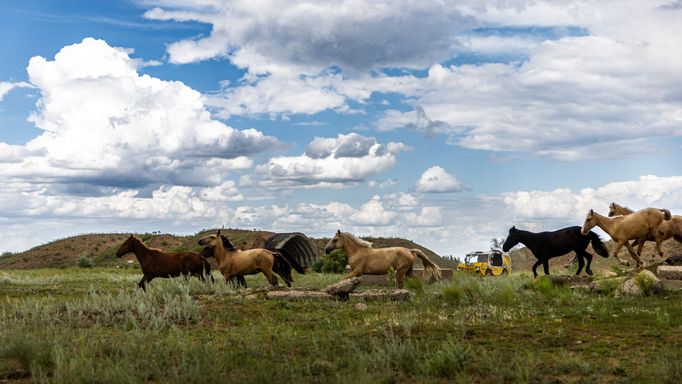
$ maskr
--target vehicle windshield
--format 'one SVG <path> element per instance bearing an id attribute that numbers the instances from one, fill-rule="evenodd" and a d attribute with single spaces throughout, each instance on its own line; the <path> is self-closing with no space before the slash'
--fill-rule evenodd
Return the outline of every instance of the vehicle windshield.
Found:
<path id="1" fill-rule="evenodd" d="M 476 253 L 472 254 L 469 254 L 465 256 L 465 263 L 486 262 L 488 261 L 488 254 L 485 254 Z"/>

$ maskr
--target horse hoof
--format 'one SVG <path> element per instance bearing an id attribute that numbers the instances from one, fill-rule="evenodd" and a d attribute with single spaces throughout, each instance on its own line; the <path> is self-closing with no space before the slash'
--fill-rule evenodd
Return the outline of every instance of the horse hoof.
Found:
<path id="1" fill-rule="evenodd" d="M 593 276 L 593 272 L 591 270 L 587 270 L 586 273 L 591 276 L 592 274 Z"/>

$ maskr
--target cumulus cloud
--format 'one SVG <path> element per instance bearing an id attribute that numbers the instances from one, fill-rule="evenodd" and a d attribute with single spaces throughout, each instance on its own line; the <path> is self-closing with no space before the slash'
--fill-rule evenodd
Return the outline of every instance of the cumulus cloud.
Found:
<path id="1" fill-rule="evenodd" d="M 257 166 L 256 170 L 263 178 L 262 185 L 276 187 L 296 187 L 306 186 L 329 187 L 341 187 L 355 184 L 363 181 L 374 175 L 393 167 L 397 163 L 396 154 L 409 149 L 405 144 L 392 142 L 385 144 L 378 143 L 375 138 L 362 136 L 356 133 L 345 134 L 340 134 L 335 138 L 315 138 L 309 145 L 303 155 L 297 156 L 281 156 L 270 159 L 268 163 Z"/>
<path id="2" fill-rule="evenodd" d="M 588 188 L 575 191 L 566 188 L 562 188 L 551 191 L 520 191 L 503 194 L 505 205 L 512 210 L 515 216 L 520 218 L 541 220 L 550 219 L 560 219 L 576 222 L 582 220 L 590 208 L 605 215 L 608 211 L 608 206 L 612 201 L 636 210 L 648 207 L 668 208 L 673 212 L 682 212 L 682 206 L 682 177 L 677 176 L 669 177 L 659 177 L 651 175 L 641 176 L 638 180 L 609 183 L 596 189 Z"/>
<path id="3" fill-rule="evenodd" d="M 23 146 L 2 145 L 5 149 L 1 158 L 3 164 L 0 176 L 13 180 L 31 179 L 51 183 L 77 183 L 120 188 L 138 188 L 163 184 L 186 185 L 219 185 L 229 170 L 251 168 L 249 156 L 280 146 L 279 140 L 254 129 L 236 130 L 212 118 L 205 107 L 202 95 L 179 81 L 165 81 L 137 72 L 139 61 L 130 57 L 131 50 L 112 47 L 102 40 L 86 38 L 82 42 L 62 48 L 53 60 L 38 56 L 31 58 L 27 69 L 30 83 L 41 91 L 37 109 L 28 119 L 44 132 Z"/>
<path id="4" fill-rule="evenodd" d="M 333 1 L 329 0 L 286 3 L 275 1 L 258 2 L 213 0 L 205 2 L 204 9 L 184 9 L 174 1 L 156 1 L 161 6 L 145 13 L 145 17 L 158 20 L 199 21 L 213 25 L 209 36 L 175 42 L 168 47 L 171 63 L 185 63 L 223 56 L 230 57 L 234 63 L 259 73 L 272 72 L 284 67 L 295 68 L 304 73 L 335 65 L 351 70 L 366 70 L 382 67 L 402 67 L 419 68 L 450 58 L 460 44 L 455 36 L 457 32 L 470 29 L 477 24 L 472 17 L 463 16 L 456 7 L 446 6 L 437 1 L 386 1 L 358 2 L 353 0 Z"/>
<path id="5" fill-rule="evenodd" d="M 458 192 L 465 189 L 462 183 L 454 176 L 448 173 L 446 170 L 439 166 L 434 166 L 427 169 L 421 176 L 415 185 L 415 189 L 417 192 L 428 193 L 437 193 Z"/>
<path id="6" fill-rule="evenodd" d="M 403 95 L 406 103 L 414 106 L 412 111 L 386 110 L 375 124 L 380 131 L 404 127 L 422 131 L 431 138 L 443 133 L 448 143 L 478 150 L 528 152 L 567 161 L 588 158 L 617 158 L 632 153 L 619 148 L 636 149 L 654 137 L 680 136 L 682 120 L 679 113 L 681 102 L 682 26 L 679 22 L 679 9 L 667 1 L 625 1 L 614 7 L 611 2 L 586 1 L 548 2 L 533 1 L 493 2 L 462 1 L 452 5 L 434 1 L 406 2 L 301 2 L 294 4 L 232 2 L 213 0 L 185 8 L 174 1 L 156 1 L 158 7 L 145 13 L 149 19 L 208 22 L 213 28 L 211 35 L 180 41 L 169 46 L 170 61 L 182 63 L 223 56 L 248 72 L 242 80 L 211 98 L 210 104 L 220 109 L 222 116 L 261 114 L 313 114 L 328 110 L 349 112 L 353 102 L 363 104 L 373 93 L 392 92 Z M 384 68 L 428 69 L 428 77 L 386 75 Z M 485 64 L 446 65 L 442 64 L 462 54 L 479 55 Z M 621 23 L 633 14 L 639 15 L 632 23 Z"/>

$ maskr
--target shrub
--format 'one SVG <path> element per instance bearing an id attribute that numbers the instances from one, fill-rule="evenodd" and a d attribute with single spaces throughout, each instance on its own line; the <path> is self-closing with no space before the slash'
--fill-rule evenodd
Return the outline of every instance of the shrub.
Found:
<path id="1" fill-rule="evenodd" d="M 339 249 L 333 251 L 329 254 L 324 256 L 320 259 L 313 265 L 313 269 L 315 272 L 330 273 L 345 273 L 345 267 L 348 263 L 348 259 L 344 251 Z"/>
<path id="2" fill-rule="evenodd" d="M 83 255 L 77 259 L 77 266 L 81 268 L 90 268 L 94 267 L 94 262 L 92 258 L 91 258 L 87 256 Z"/>

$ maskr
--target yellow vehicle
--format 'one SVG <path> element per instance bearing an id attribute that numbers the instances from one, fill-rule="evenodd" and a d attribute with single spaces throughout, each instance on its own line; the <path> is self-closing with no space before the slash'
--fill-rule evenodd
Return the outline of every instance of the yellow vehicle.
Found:
<path id="1" fill-rule="evenodd" d="M 465 256 L 465 262 L 458 265 L 457 270 L 478 274 L 485 276 L 505 276 L 511 274 L 511 259 L 509 255 L 496 250 L 491 251 L 479 251 L 470 253 Z"/>

